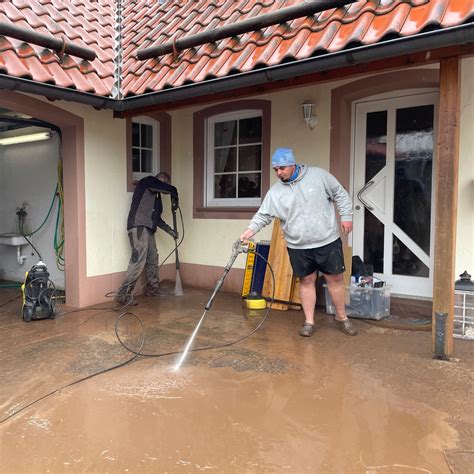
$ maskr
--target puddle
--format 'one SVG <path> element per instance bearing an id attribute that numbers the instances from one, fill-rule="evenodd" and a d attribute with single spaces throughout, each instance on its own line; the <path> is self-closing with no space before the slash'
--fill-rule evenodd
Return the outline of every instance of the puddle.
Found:
<path id="1" fill-rule="evenodd" d="M 83 383 L 67 390 L 64 396 L 53 396 L 39 404 L 25 416 L 11 421 L 1 431 L 1 472 L 8 472 L 237 472 L 322 472 L 326 473 L 449 472 L 442 451 L 456 447 L 457 434 L 444 419 L 444 415 L 424 405 L 399 398 L 392 391 L 357 368 L 341 364 L 285 374 L 246 372 L 238 372 L 232 369 L 186 366 L 176 373 L 152 360 L 143 362 Z"/>

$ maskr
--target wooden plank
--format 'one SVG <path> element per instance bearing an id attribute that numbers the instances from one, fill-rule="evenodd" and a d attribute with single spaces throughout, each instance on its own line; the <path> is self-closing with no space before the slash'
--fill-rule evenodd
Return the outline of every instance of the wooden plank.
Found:
<path id="1" fill-rule="evenodd" d="M 459 162 L 459 130 L 460 108 L 460 62 L 458 56 L 440 60 L 440 96 L 438 117 L 436 157 L 434 169 L 435 173 L 435 193 L 436 197 L 433 300 L 432 339 L 432 350 L 437 358 L 447 358 L 452 354 L 453 340 L 454 298 L 455 264 L 455 253 L 457 218 L 458 174 Z M 440 322 L 444 317 L 445 323 Z M 438 317 L 444 315 L 442 319 Z"/>
<path id="2" fill-rule="evenodd" d="M 274 297 L 276 300 L 289 301 L 291 292 L 292 280 L 293 275 L 287 251 L 286 242 L 281 228 L 279 219 L 275 219 L 273 225 L 273 229 L 268 261 L 273 270 L 275 279 L 275 288 Z M 273 282 L 271 276 L 271 272 L 267 270 L 265 276 L 262 292 L 263 297 L 271 298 L 273 294 Z M 289 304 L 280 303 L 272 303 L 272 309 L 287 310 Z"/>
<path id="3" fill-rule="evenodd" d="M 290 304 L 289 307 L 291 309 L 296 309 L 298 310 L 302 308 L 301 306 L 300 289 L 300 281 L 298 277 L 293 276 L 292 281 L 290 297 L 290 302 L 295 304 Z"/>
<path id="4" fill-rule="evenodd" d="M 345 286 L 348 287 L 350 286 L 350 282 L 352 270 L 352 248 L 348 246 L 347 242 L 344 242 L 343 245 L 344 263 L 345 267 L 345 271 L 343 275 L 344 283 Z"/>

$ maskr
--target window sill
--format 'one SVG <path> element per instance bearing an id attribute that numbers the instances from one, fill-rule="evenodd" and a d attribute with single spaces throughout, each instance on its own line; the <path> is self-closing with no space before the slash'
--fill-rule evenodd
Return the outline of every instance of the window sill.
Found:
<path id="1" fill-rule="evenodd" d="M 251 219 L 258 209 L 258 207 L 195 207 L 193 214 L 193 218 L 200 219 Z"/>

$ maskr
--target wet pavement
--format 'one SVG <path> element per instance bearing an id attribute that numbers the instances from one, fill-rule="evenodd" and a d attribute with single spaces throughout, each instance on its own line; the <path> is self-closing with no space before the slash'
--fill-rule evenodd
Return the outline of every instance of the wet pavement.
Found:
<path id="1" fill-rule="evenodd" d="M 348 337 L 337 330 L 331 317 L 320 312 L 317 319 L 318 330 L 312 338 L 301 338 L 297 333 L 302 321 L 302 311 L 272 311 L 260 329 L 249 338 L 230 346 L 191 352 L 179 371 L 172 370 L 187 340 L 203 312 L 211 292 L 187 288 L 182 297 L 138 297 L 139 303 L 117 321 L 121 312 L 107 310 L 113 303 L 47 320 L 24 323 L 21 319 L 21 302 L 11 289 L 0 292 L 0 352 L 2 372 L 0 399 L 0 472 L 9 473 L 223 472 L 236 473 L 278 472 L 351 473 L 468 473 L 474 464 L 473 445 L 472 375 L 474 342 L 455 340 L 455 355 L 449 363 L 431 359 L 431 333 L 388 329 L 356 321 L 360 336 Z M 238 295 L 219 293 L 203 324 L 193 348 L 224 345 L 244 337 L 259 325 L 265 312 L 245 309 Z M 138 350 L 144 337 L 142 355 L 120 368 L 107 370 L 137 356 L 120 345 L 116 334 L 133 352 Z M 75 383 L 102 370 L 100 375 Z"/>

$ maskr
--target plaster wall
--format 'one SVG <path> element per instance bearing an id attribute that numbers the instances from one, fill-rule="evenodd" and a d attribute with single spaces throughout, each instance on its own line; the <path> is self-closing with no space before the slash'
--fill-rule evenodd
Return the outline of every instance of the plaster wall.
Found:
<path id="1" fill-rule="evenodd" d="M 125 121 L 113 118 L 112 111 L 98 111 L 84 105 L 62 102 L 61 107 L 83 118 L 85 123 L 85 171 L 87 276 L 96 276 L 122 272 L 126 269 L 130 253 L 125 227 L 131 196 L 126 190 L 126 150 Z M 193 219 L 192 212 L 193 153 L 192 149 L 193 113 L 209 105 L 172 111 L 172 166 L 173 184 L 178 187 L 185 228 L 185 240 L 180 248 L 180 259 L 184 263 L 221 267 L 227 263 L 233 243 L 248 223 L 248 219 Z M 351 80 L 340 81 L 262 95 L 254 98 L 272 100 L 271 151 L 280 146 L 289 146 L 293 148 L 300 162 L 329 169 L 331 90 Z M 472 126 L 474 122 L 473 87 L 469 80 L 474 71 L 474 59 L 463 60 L 461 128 L 460 190 L 458 224 L 457 272 L 472 268 L 474 263 L 472 251 L 473 220 L 472 203 L 473 188 L 472 151 L 473 147 Z M 307 98 L 316 104 L 318 123 L 314 130 L 308 129 L 302 118 L 301 103 Z M 157 241 L 161 260 L 173 250 L 173 241 L 164 232 L 157 232 Z M 271 240 L 271 226 L 258 233 L 255 240 Z M 245 267 L 245 255 L 240 255 L 234 266 L 241 269 Z M 164 220 L 171 224 L 171 216 L 165 201 Z M 271 172 L 271 185 L 275 181 Z M 173 257 L 167 262 L 173 263 Z"/>
<path id="2" fill-rule="evenodd" d="M 59 139 L 57 134 L 53 133 L 52 139 L 45 141 L 26 143 L 0 147 L 0 233 L 19 232 L 16 211 L 24 205 L 27 215 L 25 221 L 24 232 L 31 232 L 39 228 L 44 221 L 50 208 L 57 182 L 57 167 L 59 156 Z M 64 272 L 59 270 L 56 265 L 56 257 L 54 249 L 54 240 L 58 201 L 56 200 L 49 217 L 39 231 L 29 238 L 40 254 L 47 266 L 50 274 L 50 278 L 58 288 L 64 288 Z M 17 257 L 17 247 L 8 245 L 0 245 L 0 278 L 20 282 L 24 280 L 25 274 L 40 258 L 30 245 L 20 246 L 21 255 L 28 257 L 20 264 Z M 35 132 L 40 130 L 31 130 Z"/>
<path id="3" fill-rule="evenodd" d="M 331 90 L 352 81 L 350 79 L 258 96 L 254 98 L 272 100 L 271 150 L 281 146 L 293 147 L 299 162 L 329 169 Z M 186 240 L 181 249 L 180 255 L 183 262 L 214 266 L 224 266 L 229 257 L 232 242 L 236 240 L 248 223 L 246 219 L 192 219 L 192 195 L 182 191 L 188 189 L 193 177 L 192 142 L 192 114 L 201 107 L 181 110 L 172 112 L 172 130 L 173 168 L 174 184 L 179 188 L 186 230 Z M 474 59 L 465 59 L 462 66 L 461 133 L 459 197 L 456 261 L 456 270 L 458 274 L 467 269 L 474 274 L 473 234 L 474 226 L 473 198 L 474 190 L 474 170 L 472 153 L 474 142 L 473 133 L 474 115 L 473 94 L 474 86 L 471 80 L 474 70 Z M 301 104 L 305 99 L 309 99 L 316 104 L 318 123 L 314 130 L 310 130 L 302 120 Z M 271 225 L 255 236 L 257 240 L 271 240 Z M 234 265 L 237 268 L 245 268 L 245 256 L 240 256 Z M 436 64 L 414 69 L 437 68 Z M 271 185 L 276 181 L 271 173 Z"/>
<path id="4" fill-rule="evenodd" d="M 62 102 L 61 107 L 70 112 L 84 118 L 85 194 L 86 251 L 87 258 L 86 269 L 88 277 L 101 275 L 123 271 L 127 266 L 130 255 L 128 239 L 126 229 L 126 221 L 132 193 L 127 192 L 126 169 L 126 133 L 125 120 L 113 118 L 113 112 L 109 110 L 97 110 L 81 104 L 67 103 Z"/>
<path id="5" fill-rule="evenodd" d="M 462 60 L 461 69 L 461 106 L 459 179 L 458 214 L 456 252 L 456 276 L 466 270 L 474 276 L 474 79 L 474 58 L 467 58 Z"/>
<path id="6" fill-rule="evenodd" d="M 188 263 L 215 266 L 224 266 L 230 257 L 232 244 L 247 226 L 249 219 L 192 219 L 192 193 L 187 191 L 193 179 L 192 131 L 193 113 L 205 107 L 180 110 L 172 112 L 172 150 L 173 182 L 180 193 L 180 202 L 185 222 L 186 239 L 180 251 L 181 261 Z M 329 168 L 330 118 L 330 90 L 335 84 L 327 84 L 256 96 L 255 99 L 264 99 L 272 101 L 271 151 L 280 146 L 293 147 L 299 162 Z M 310 130 L 303 121 L 301 103 L 308 98 L 317 103 L 318 124 L 314 130 Z M 255 236 L 256 241 L 271 240 L 272 226 L 268 226 Z M 245 255 L 240 255 L 234 265 L 235 268 L 245 268 Z M 271 185 L 275 182 L 274 173 L 270 171 Z M 158 242 L 163 239 L 160 235 Z"/>

